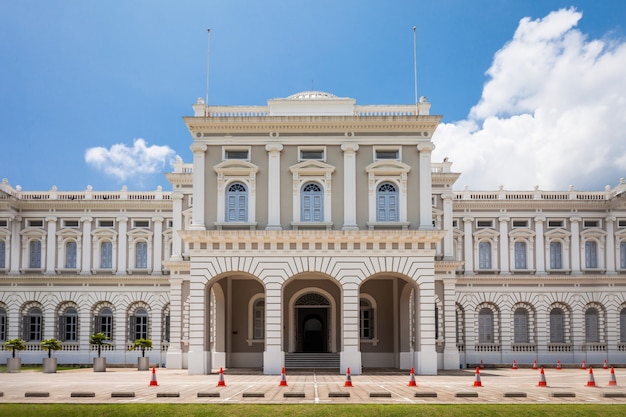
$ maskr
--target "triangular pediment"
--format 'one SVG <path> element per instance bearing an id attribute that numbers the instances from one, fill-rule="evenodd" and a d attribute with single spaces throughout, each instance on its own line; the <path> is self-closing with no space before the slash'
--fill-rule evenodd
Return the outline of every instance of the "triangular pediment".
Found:
<path id="1" fill-rule="evenodd" d="M 77 238 L 82 236 L 82 232 L 78 229 L 66 228 L 58 231 L 56 234 L 58 237 L 67 238 Z"/>
<path id="2" fill-rule="evenodd" d="M 404 163 L 400 161 L 392 160 L 380 160 L 368 165 L 365 169 L 368 174 L 381 175 L 398 175 L 405 174 L 409 172 L 411 168 L 409 165 Z"/>
<path id="3" fill-rule="evenodd" d="M 517 228 L 508 233 L 510 237 L 526 237 L 535 236 L 536 234 L 534 231 L 528 228 Z"/>
<path id="4" fill-rule="evenodd" d="M 214 166 L 215 173 L 220 173 L 227 176 L 248 175 L 251 173 L 257 173 L 259 169 L 258 166 L 250 162 L 243 160 L 226 160 Z"/>
<path id="5" fill-rule="evenodd" d="M 306 160 L 294 165 L 290 166 L 290 171 L 293 173 L 297 173 L 300 175 L 325 175 L 334 172 L 335 168 L 334 166 L 328 164 L 318 160 Z"/>
<path id="6" fill-rule="evenodd" d="M 486 229 L 481 229 L 473 233 L 474 238 L 492 238 L 497 237 L 499 236 L 499 232 L 494 229 L 488 228 L 484 228 Z"/>
<path id="7" fill-rule="evenodd" d="M 571 234 L 570 232 L 566 230 L 561 228 L 556 228 L 558 229 L 553 229 L 546 232 L 544 236 L 551 238 L 566 238 L 570 236 Z"/>

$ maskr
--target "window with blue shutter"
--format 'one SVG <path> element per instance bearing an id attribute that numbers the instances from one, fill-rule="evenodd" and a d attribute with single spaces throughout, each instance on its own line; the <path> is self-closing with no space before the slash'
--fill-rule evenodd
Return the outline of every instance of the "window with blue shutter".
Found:
<path id="1" fill-rule="evenodd" d="M 323 194 L 322 189 L 317 183 L 307 183 L 302 187 L 301 198 L 301 222 L 323 222 Z"/>
<path id="2" fill-rule="evenodd" d="M 380 222 L 395 222 L 399 220 L 398 209 L 398 191 L 395 185 L 385 182 L 378 186 L 376 195 L 377 207 L 377 215 L 376 220 Z"/>
<path id="3" fill-rule="evenodd" d="M 226 193 L 226 222 L 247 222 L 248 207 L 248 192 L 246 187 L 243 183 L 236 182 L 229 186 Z"/>

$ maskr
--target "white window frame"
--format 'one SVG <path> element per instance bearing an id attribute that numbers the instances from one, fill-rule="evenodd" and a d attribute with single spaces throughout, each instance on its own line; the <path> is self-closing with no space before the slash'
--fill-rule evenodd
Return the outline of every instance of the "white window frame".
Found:
<path id="1" fill-rule="evenodd" d="M 267 303 L 265 299 L 266 298 L 264 293 L 258 293 L 251 297 L 248 303 L 248 329 L 246 343 L 247 341 L 248 346 L 252 346 L 254 344 L 260 344 L 265 343 L 266 320 L 267 314 Z M 265 302 L 263 318 L 263 332 L 264 334 L 262 338 L 255 338 L 255 307 L 258 300 L 264 300 Z"/>
<path id="2" fill-rule="evenodd" d="M 118 234 L 115 230 L 108 228 L 104 228 L 102 229 L 97 229 L 92 232 L 92 269 L 97 272 L 114 273 L 117 271 L 117 245 Z M 112 263 L 111 268 L 101 268 L 101 244 L 105 241 L 110 241 L 112 244 Z"/>
<path id="3" fill-rule="evenodd" d="M 128 263 L 130 271 L 136 271 L 144 273 L 151 273 L 153 265 L 153 232 L 147 229 L 141 228 L 133 229 L 127 232 L 128 244 L 127 248 L 128 252 Z M 145 242 L 147 245 L 147 259 L 146 267 L 138 267 L 137 262 L 136 245 L 141 242 Z"/>
<path id="4" fill-rule="evenodd" d="M 581 234 L 581 259 L 582 269 L 585 271 L 595 271 L 602 272 L 605 268 L 605 247 L 606 233 L 603 229 L 594 228 L 584 230 Z M 589 266 L 587 250 L 588 248 L 588 242 L 595 242 L 595 246 L 596 252 L 595 254 L 596 266 Z"/>
<path id="5" fill-rule="evenodd" d="M 222 146 L 222 161 L 244 161 L 251 162 L 251 146 Z M 229 152 L 247 152 L 247 158 L 227 158 Z"/>
<path id="6" fill-rule="evenodd" d="M 409 165 L 397 160 L 383 159 L 372 163 L 365 168 L 368 175 L 368 228 L 374 228 L 377 226 L 397 226 L 407 230 L 409 225 L 408 218 L 408 174 L 412 168 Z M 398 191 L 398 222 L 377 222 L 377 191 L 380 184 L 385 182 L 389 182 L 395 185 Z"/>
<path id="7" fill-rule="evenodd" d="M 326 162 L 327 158 L 327 151 L 326 146 L 298 146 L 298 162 L 309 161 L 317 161 Z M 318 151 L 322 152 L 322 158 L 318 159 L 310 158 L 303 158 L 303 152 L 318 152 Z"/>
<path id="8" fill-rule="evenodd" d="M 214 169 L 217 174 L 217 219 L 215 225 L 219 228 L 233 226 L 248 226 L 252 228 L 256 226 L 256 175 L 260 168 L 248 161 L 236 159 L 231 160 L 226 160 L 214 166 Z M 226 193 L 229 186 L 235 182 L 241 182 L 246 186 L 248 194 L 248 217 L 246 222 L 228 222 L 226 218 Z"/>
<path id="9" fill-rule="evenodd" d="M 570 270 L 570 239 L 571 233 L 564 229 L 549 229 L 544 235 L 545 244 L 544 251 L 544 259 L 546 259 L 546 269 L 549 273 L 551 271 L 566 272 Z M 562 267 L 559 269 L 552 269 L 550 262 L 551 257 L 550 248 L 550 243 L 554 241 L 560 242 L 562 251 L 561 255 Z"/>
<path id="10" fill-rule="evenodd" d="M 402 146 L 373 146 L 373 155 L 372 157 L 373 161 L 402 161 Z M 385 152 L 396 152 L 396 158 L 378 158 L 378 151 Z"/>
<path id="11" fill-rule="evenodd" d="M 378 332 L 378 310 L 376 301 L 374 297 L 370 295 L 362 292 L 359 296 L 359 337 L 361 343 L 369 343 L 373 346 L 377 346 L 379 340 L 377 336 Z M 362 327 L 363 313 L 365 309 L 361 305 L 361 299 L 363 299 L 370 304 L 368 310 L 372 313 L 371 322 L 371 327 L 372 335 L 368 338 L 362 337 Z"/>
<path id="12" fill-rule="evenodd" d="M 319 160 L 305 160 L 288 168 L 292 174 L 292 220 L 293 218 L 292 227 L 295 229 L 302 227 L 315 225 L 324 226 L 328 228 L 332 227 L 332 176 L 335 170 L 335 167 Z M 322 188 L 323 198 L 323 220 L 320 222 L 304 222 L 301 217 L 302 190 L 304 185 L 310 182 L 316 183 Z"/>

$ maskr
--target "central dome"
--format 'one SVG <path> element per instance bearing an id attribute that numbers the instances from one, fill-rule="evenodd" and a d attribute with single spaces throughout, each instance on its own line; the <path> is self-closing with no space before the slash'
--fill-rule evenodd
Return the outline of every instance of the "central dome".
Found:
<path id="1" fill-rule="evenodd" d="M 305 91 L 294 94 L 286 98 L 289 100 L 309 100 L 330 99 L 334 99 L 339 97 L 330 93 L 321 91 L 309 90 L 310 91 Z"/>

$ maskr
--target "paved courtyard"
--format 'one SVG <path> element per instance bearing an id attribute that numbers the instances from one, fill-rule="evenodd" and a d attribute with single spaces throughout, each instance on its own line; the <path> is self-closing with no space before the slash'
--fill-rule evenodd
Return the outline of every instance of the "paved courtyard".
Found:
<path id="1" fill-rule="evenodd" d="M 531 369 L 486 369 L 480 371 L 481 388 L 474 386 L 476 379 L 475 370 L 444 372 L 436 376 L 415 376 L 416 386 L 409 386 L 410 377 L 408 373 L 391 370 L 371 372 L 351 377 L 352 387 L 346 387 L 346 376 L 327 372 L 304 371 L 287 373 L 285 379 L 287 386 L 280 386 L 281 376 L 262 375 L 256 370 L 224 372 L 224 386 L 218 386 L 219 375 L 188 375 L 186 370 L 157 368 L 154 375 L 159 386 L 150 386 L 153 373 L 127 368 L 112 368 L 103 373 L 96 373 L 89 369 L 69 370 L 51 374 L 25 370 L 19 373 L 0 373 L 0 403 L 267 403 L 450 403 L 603 403 L 626 404 L 626 369 L 615 369 L 616 386 L 609 386 L 610 370 L 593 369 L 594 387 L 587 386 L 590 379 L 589 370 L 573 369 L 545 369 L 546 387 L 539 387 L 540 371 Z"/>

